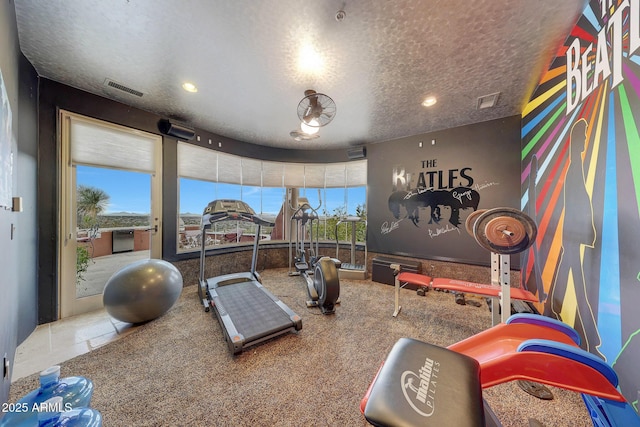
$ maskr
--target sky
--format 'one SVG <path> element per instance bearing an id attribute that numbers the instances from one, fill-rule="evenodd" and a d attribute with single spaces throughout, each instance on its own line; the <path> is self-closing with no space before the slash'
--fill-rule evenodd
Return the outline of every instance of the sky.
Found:
<path id="1" fill-rule="evenodd" d="M 76 171 L 77 185 L 91 186 L 105 191 L 110 197 L 109 204 L 105 213 L 127 212 L 134 213 L 148 213 L 150 205 L 150 189 L 151 179 L 150 174 L 78 165 Z M 200 214 L 211 200 L 227 198 L 244 200 L 258 213 L 278 214 L 284 198 L 284 189 L 252 187 L 202 181 L 181 178 L 179 182 L 179 191 L 180 213 Z M 317 189 L 302 189 L 299 195 L 308 197 L 311 207 L 321 206 L 318 213 L 322 214 L 324 209 L 331 214 L 335 209 L 348 204 L 348 214 L 355 214 L 356 205 L 365 205 L 366 195 L 366 187 L 350 188 L 346 193 L 343 188 L 331 189 L 321 192 L 322 204 L 320 206 Z"/>

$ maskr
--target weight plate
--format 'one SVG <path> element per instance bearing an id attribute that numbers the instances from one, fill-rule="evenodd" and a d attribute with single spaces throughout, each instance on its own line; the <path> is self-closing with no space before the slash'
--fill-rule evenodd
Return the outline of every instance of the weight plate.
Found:
<path id="1" fill-rule="evenodd" d="M 492 244 L 500 246 L 513 246 L 521 244 L 522 242 L 527 236 L 524 225 L 516 218 L 509 216 L 499 216 L 488 221 L 485 227 L 485 236 Z"/>
<path id="2" fill-rule="evenodd" d="M 554 397 L 550 389 L 545 386 L 545 385 L 525 380 L 518 380 L 517 383 L 520 388 L 529 394 L 540 399 L 545 400 L 553 400 Z"/>
<path id="3" fill-rule="evenodd" d="M 487 209 L 479 209 L 475 211 L 474 211 L 467 216 L 465 223 L 465 228 L 469 235 L 474 236 L 473 229 L 475 222 L 479 216 L 483 213 L 487 211 Z"/>
<path id="4" fill-rule="evenodd" d="M 537 227 L 534 221 L 520 210 L 509 208 L 495 208 L 486 211 L 477 217 L 473 226 L 473 234 L 477 242 L 484 248 L 491 252 L 502 254 L 514 254 L 522 252 L 531 246 L 535 240 L 537 235 Z"/>

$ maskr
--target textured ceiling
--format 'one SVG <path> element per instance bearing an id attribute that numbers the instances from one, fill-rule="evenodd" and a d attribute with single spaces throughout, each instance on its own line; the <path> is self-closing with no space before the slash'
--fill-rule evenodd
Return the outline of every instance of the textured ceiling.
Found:
<path id="1" fill-rule="evenodd" d="M 184 122 L 201 129 L 240 140 L 268 146 L 301 149 L 332 149 L 388 140 L 519 114 L 537 83 L 581 14 L 587 0 L 353 0 L 349 1 L 265 0 L 49 0 L 15 0 L 21 50 L 34 66 L 40 76 Z M 329 95 L 337 105 L 335 120 L 320 129 L 318 139 L 296 142 L 289 134 L 300 127 L 296 109 L 307 88 Z M 477 110 L 477 97 L 500 92 L 496 107 Z M 316 64 L 309 69 L 299 66 L 299 56 L 315 51 Z M 104 85 L 106 78 L 144 94 L 140 97 Z M 420 104 L 428 94 L 439 98 L 436 105 L 427 109 Z M 198 93 L 188 93 L 180 87 L 185 80 L 197 84 Z M 339 9 L 347 14 L 342 21 L 335 19 Z"/>

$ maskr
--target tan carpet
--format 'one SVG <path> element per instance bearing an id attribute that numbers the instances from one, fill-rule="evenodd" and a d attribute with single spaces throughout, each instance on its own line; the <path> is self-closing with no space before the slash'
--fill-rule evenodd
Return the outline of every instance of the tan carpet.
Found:
<path id="1" fill-rule="evenodd" d="M 445 346 L 491 327 L 490 313 L 486 307 L 462 306 L 455 304 L 451 294 L 430 291 L 424 298 L 409 290 L 401 291 L 402 313 L 393 319 L 393 287 L 369 281 L 341 281 L 341 302 L 335 315 L 324 316 L 305 306 L 306 293 L 301 277 L 288 277 L 285 269 L 263 271 L 263 284 L 303 318 L 303 328 L 298 334 L 289 334 L 252 348 L 235 357 L 230 354 L 215 316 L 204 311 L 199 303 L 195 286 L 186 287 L 180 299 L 168 313 L 116 342 L 62 364 L 62 376 L 82 375 L 92 379 L 95 385 L 92 406 L 102 412 L 106 426 L 367 426 L 359 411 L 359 402 L 388 351 L 398 338 L 406 336 Z M 531 417 L 547 426 L 590 426 L 591 422 L 578 394 L 552 388 L 555 400 L 543 401 L 527 395 L 513 383 L 485 390 L 486 398 L 505 426 L 528 426 Z M 13 383 L 10 398 L 12 402 L 38 386 L 38 375 L 33 375 Z"/>

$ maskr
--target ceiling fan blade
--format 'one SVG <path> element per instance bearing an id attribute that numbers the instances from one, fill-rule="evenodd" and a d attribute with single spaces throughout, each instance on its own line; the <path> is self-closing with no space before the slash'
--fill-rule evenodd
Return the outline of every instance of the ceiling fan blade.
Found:
<path id="1" fill-rule="evenodd" d="M 308 106 L 305 111 L 303 117 L 303 121 L 305 121 L 307 123 L 314 118 L 314 113 L 313 115 L 314 110 L 312 106 Z"/>
<path id="2" fill-rule="evenodd" d="M 309 101 L 311 108 L 315 110 L 318 106 L 318 101 L 317 92 L 314 90 L 309 89 L 304 92 L 305 96 Z"/>
<path id="3" fill-rule="evenodd" d="M 310 105 L 310 107 L 314 110 L 318 108 L 319 108 L 317 95 L 312 95 L 308 97 Z"/>
<path id="4" fill-rule="evenodd" d="M 307 125 L 309 126 L 316 127 L 318 126 L 318 124 L 314 123 L 318 121 L 318 117 L 314 116 L 316 115 L 311 114 L 311 115 L 306 116 L 303 118 L 303 122 Z"/>

